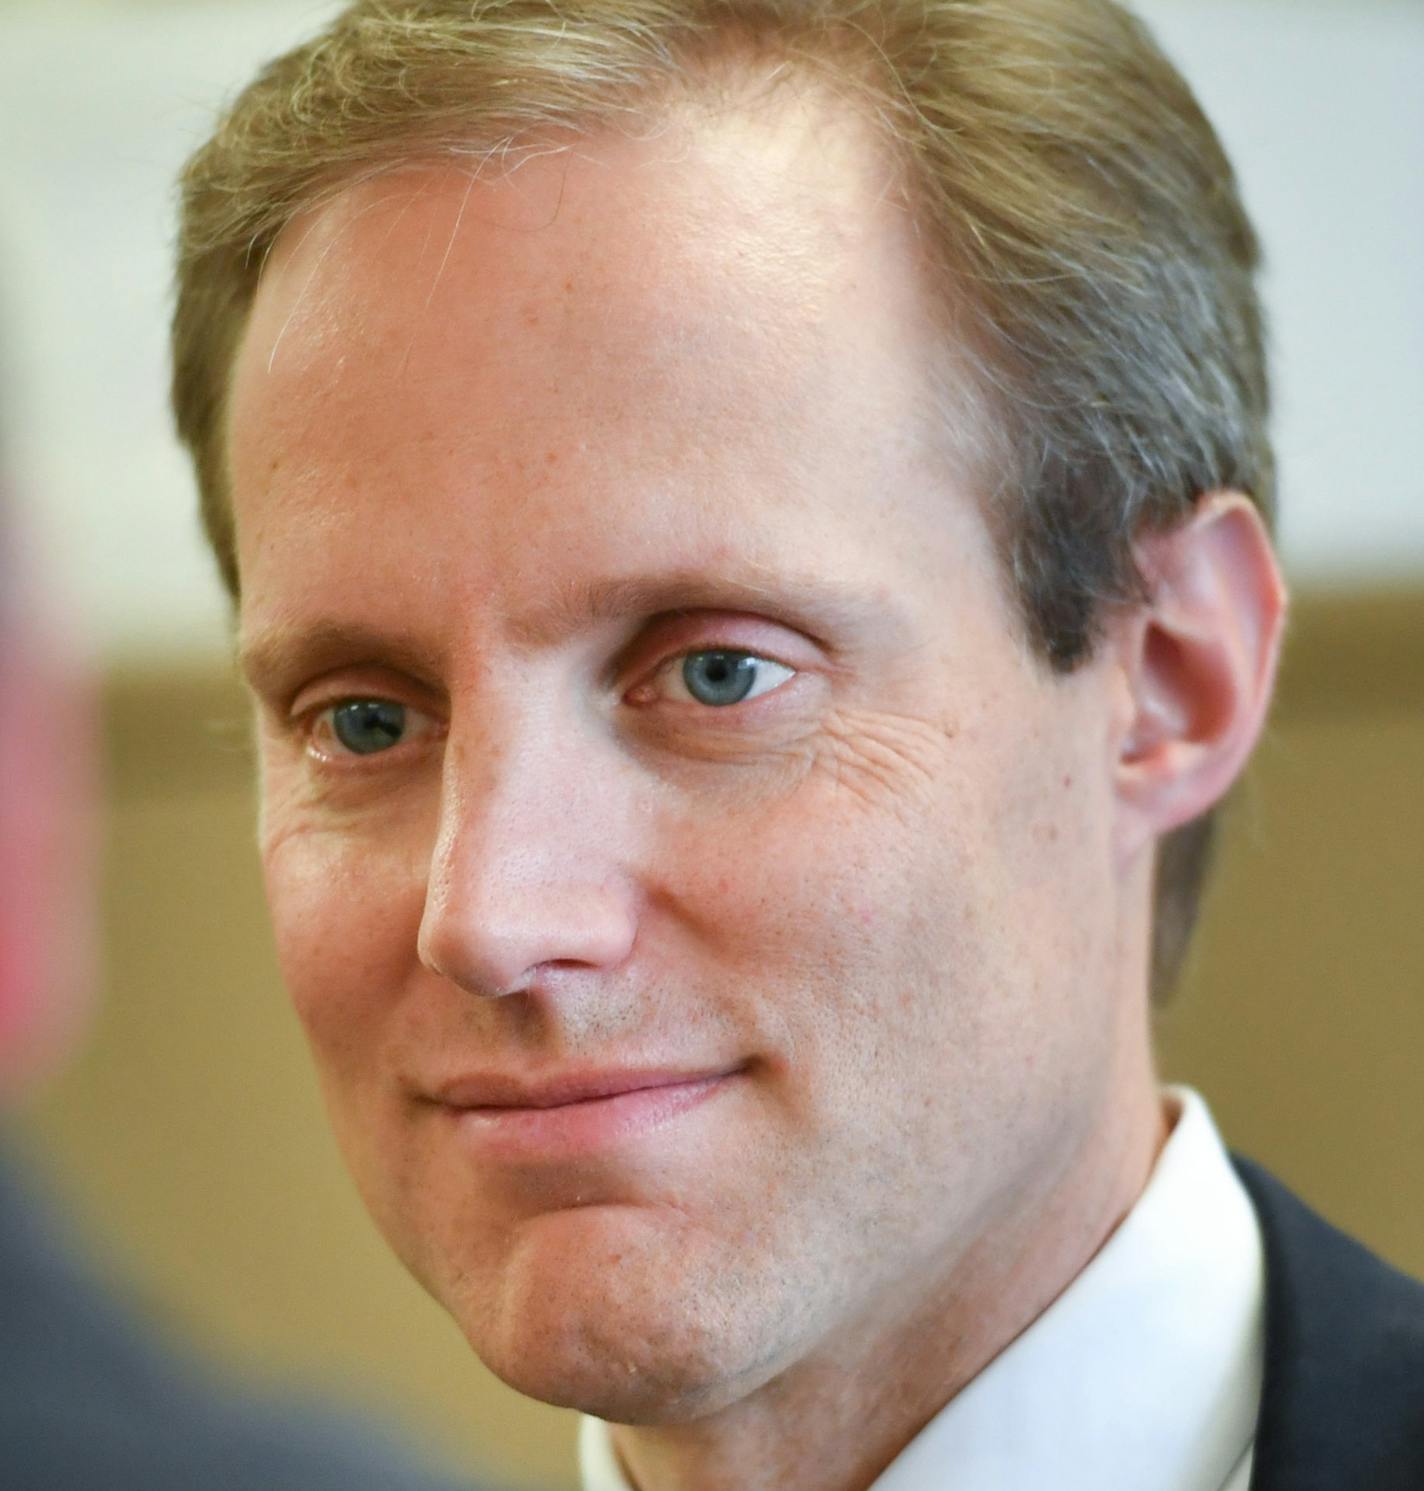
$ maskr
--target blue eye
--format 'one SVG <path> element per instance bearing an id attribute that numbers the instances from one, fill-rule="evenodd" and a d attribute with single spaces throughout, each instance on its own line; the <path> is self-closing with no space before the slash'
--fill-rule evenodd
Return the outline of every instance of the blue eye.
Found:
<path id="1" fill-rule="evenodd" d="M 682 661 L 680 671 L 682 683 L 693 700 L 708 707 L 723 707 L 736 704 L 769 691 L 793 676 L 794 669 L 741 651 L 714 649 L 690 653 Z"/>
<path id="2" fill-rule="evenodd" d="M 405 705 L 385 700 L 352 700 L 336 706 L 330 712 L 331 732 L 346 750 L 359 755 L 367 755 L 386 750 L 400 743 L 405 734 L 407 725 L 407 711 Z"/>

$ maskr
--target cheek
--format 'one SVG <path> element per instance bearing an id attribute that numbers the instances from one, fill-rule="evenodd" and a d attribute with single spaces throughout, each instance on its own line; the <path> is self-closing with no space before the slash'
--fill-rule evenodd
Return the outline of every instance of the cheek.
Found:
<path id="1" fill-rule="evenodd" d="M 757 991 L 758 1022 L 777 1048 L 797 1051 L 796 1066 L 837 1087 L 892 1080 L 919 1093 L 942 1088 L 947 1061 L 973 1086 L 975 1061 L 1011 1047 L 1030 1060 L 1051 1012 L 1094 979 L 1107 852 L 1086 749 L 1049 717 L 1038 728 L 1021 700 L 1008 706 L 951 733 L 877 721 L 844 721 L 843 742 L 811 767 L 796 791 L 776 802 L 697 824 L 667 851 L 667 862 L 683 869 L 679 914 L 724 960 L 730 988 Z"/>
<path id="2" fill-rule="evenodd" d="M 975 877 L 950 770 L 925 763 L 898 777 L 883 756 L 872 765 L 827 757 L 813 765 L 795 791 L 777 800 L 710 815 L 686 813 L 662 823 L 656 860 L 667 914 L 651 932 L 670 941 L 659 957 L 670 980 L 698 965 L 712 968 L 716 997 L 732 1005 L 735 1025 L 751 1028 L 782 1078 L 781 1096 L 805 1121 L 839 1127 L 838 1105 L 895 1066 L 908 1074 L 931 1031 L 939 1041 L 956 1020 L 955 987 L 978 985 L 970 947 L 983 918 L 975 904 L 984 883 Z"/>
<path id="3" fill-rule="evenodd" d="M 263 867 L 279 962 L 290 997 L 324 1068 L 351 1069 L 361 1064 L 366 1046 L 394 1003 L 393 994 L 404 986 L 413 964 L 422 906 L 420 886 L 396 853 L 366 843 L 361 837 L 267 817 L 264 824 Z"/>

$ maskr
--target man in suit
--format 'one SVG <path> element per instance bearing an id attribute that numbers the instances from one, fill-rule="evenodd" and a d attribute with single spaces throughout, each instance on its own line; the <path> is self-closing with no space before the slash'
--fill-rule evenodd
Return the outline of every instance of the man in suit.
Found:
<path id="1" fill-rule="evenodd" d="M 455 1491 L 365 1424 L 239 1389 L 164 1342 L 140 1314 L 95 1278 L 59 1209 L 47 1204 L 19 1156 L 0 1144 L 0 1485 L 7 1491 L 416 1491 Z M 52 622 L 53 596 L 21 553 L 13 518 L 0 500 L 0 691 L 7 720 L 0 734 L 0 1084 L 0 1117 L 51 1070 L 83 1027 L 89 988 L 90 887 L 84 871 L 94 808 L 85 691 Z"/>
<path id="2" fill-rule="evenodd" d="M 1254 235 L 1214 132 L 1145 29 L 1111 0 L 500 0 L 357 3 L 315 41 L 271 65 L 236 103 L 184 175 L 173 391 L 258 712 L 263 863 L 282 963 L 354 1178 L 391 1244 L 506 1382 L 582 1412 L 588 1491 L 1105 1487 L 1182 1491 L 1419 1485 L 1424 1477 L 1424 1316 L 1419 1291 L 1339 1239 L 1254 1169 L 1234 1169 L 1197 1094 L 1159 1089 L 1150 1052 L 1149 1002 L 1170 985 L 1193 921 L 1215 807 L 1244 766 L 1267 712 L 1282 624 Z"/>

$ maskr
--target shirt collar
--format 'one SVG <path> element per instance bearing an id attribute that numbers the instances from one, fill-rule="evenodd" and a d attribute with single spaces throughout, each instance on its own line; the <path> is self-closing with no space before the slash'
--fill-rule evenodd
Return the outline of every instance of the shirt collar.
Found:
<path id="1" fill-rule="evenodd" d="M 875 1482 L 876 1491 L 1006 1491 L 1053 1486 L 1059 1491 L 1098 1491 L 1106 1485 L 1132 1486 L 1135 1491 L 1220 1491 L 1250 1448 L 1260 1395 L 1263 1343 L 1263 1265 L 1259 1226 L 1203 1100 L 1189 1088 L 1173 1088 L 1167 1094 L 1180 1113 L 1139 1203 L 1060 1298 L 937 1415 Z M 631 1491 L 614 1455 L 606 1425 L 586 1417 L 580 1434 L 580 1462 L 584 1491 Z"/>

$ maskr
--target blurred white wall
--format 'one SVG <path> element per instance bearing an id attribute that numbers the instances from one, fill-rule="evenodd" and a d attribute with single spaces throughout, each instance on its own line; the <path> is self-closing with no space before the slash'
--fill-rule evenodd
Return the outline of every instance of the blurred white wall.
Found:
<path id="1" fill-rule="evenodd" d="M 52 548 L 64 558 L 81 625 L 105 655 L 176 654 L 221 644 L 224 610 L 192 517 L 191 479 L 167 426 L 165 346 L 174 175 L 186 153 L 200 141 L 217 105 L 266 58 L 307 34 L 337 7 L 322 0 L 13 0 L 0 11 L 0 325 L 11 464 Z M 1424 7 L 1415 0 L 1142 0 L 1140 6 L 1198 89 L 1234 155 L 1271 259 L 1267 292 L 1275 333 L 1286 562 L 1298 579 L 1330 584 L 1424 576 Z"/>

